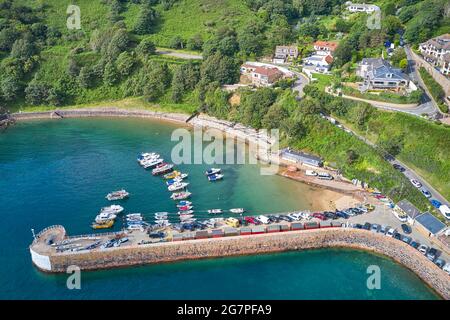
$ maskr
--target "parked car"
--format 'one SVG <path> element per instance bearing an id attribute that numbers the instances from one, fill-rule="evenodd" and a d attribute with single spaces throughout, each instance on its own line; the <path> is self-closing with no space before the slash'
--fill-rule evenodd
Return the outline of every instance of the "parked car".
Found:
<path id="1" fill-rule="evenodd" d="M 293 220 L 293 219 L 286 215 L 280 215 L 279 218 L 281 220 L 283 220 L 288 222 L 292 222 Z"/>
<path id="2" fill-rule="evenodd" d="M 368 209 L 362 206 L 356 208 L 360 211 L 362 212 L 360 213 L 367 213 L 368 211 Z"/>
<path id="3" fill-rule="evenodd" d="M 418 181 L 414 179 L 410 179 L 410 182 L 417 188 L 421 188 L 422 186 L 422 184 Z"/>
<path id="4" fill-rule="evenodd" d="M 412 241 L 408 244 L 411 244 L 409 245 L 416 249 L 418 249 L 418 248 L 420 245 L 421 244 L 417 242 L 413 240 L 414 241 Z"/>
<path id="5" fill-rule="evenodd" d="M 431 193 L 427 190 L 425 189 L 421 189 L 422 194 L 426 197 L 429 198 L 431 198 L 432 197 Z"/>
<path id="6" fill-rule="evenodd" d="M 337 210 L 336 210 L 335 214 L 340 218 L 342 218 L 347 219 L 348 217 L 348 215 L 341 211 Z"/>
<path id="7" fill-rule="evenodd" d="M 247 216 L 243 219 L 249 223 L 253 224 L 255 223 L 255 219 L 254 218 L 250 216 Z"/>
<path id="8" fill-rule="evenodd" d="M 393 236 L 394 239 L 401 240 L 402 239 L 402 235 L 400 233 L 396 232 Z"/>
<path id="9" fill-rule="evenodd" d="M 376 224 L 372 224 L 371 229 L 369 229 L 373 232 L 377 233 L 379 231 L 380 227 L 380 225 Z"/>
<path id="10" fill-rule="evenodd" d="M 400 171 L 401 172 L 405 172 L 406 170 L 405 168 L 398 164 L 393 164 L 393 166 L 395 169 Z"/>
<path id="11" fill-rule="evenodd" d="M 391 228 L 387 231 L 386 236 L 390 237 L 394 237 L 394 234 L 396 234 L 396 230 L 393 228 Z"/>
<path id="12" fill-rule="evenodd" d="M 408 236 L 402 236 L 401 239 L 401 241 L 406 242 L 404 243 L 410 244 L 412 240 L 412 238 Z"/>
<path id="13" fill-rule="evenodd" d="M 437 250 L 434 248 L 430 248 L 426 254 L 426 256 L 430 261 L 434 261 L 437 257 Z"/>
<path id="14" fill-rule="evenodd" d="M 412 232 L 411 227 L 409 225 L 405 224 L 401 224 L 401 227 L 404 233 L 409 234 Z"/>
<path id="15" fill-rule="evenodd" d="M 450 262 L 448 263 L 446 263 L 442 269 L 448 274 L 450 275 Z"/>
<path id="16" fill-rule="evenodd" d="M 326 218 L 330 219 L 334 219 L 333 220 L 338 218 L 334 213 L 329 211 L 326 211 L 322 214 L 324 214 Z"/>
<path id="17" fill-rule="evenodd" d="M 326 217 L 324 214 L 317 212 L 315 213 L 313 213 L 312 216 L 313 217 L 323 221 L 328 219 Z"/>
<path id="18" fill-rule="evenodd" d="M 363 229 L 368 230 L 372 229 L 371 228 L 371 224 L 367 222 L 363 225 Z"/>
<path id="19" fill-rule="evenodd" d="M 440 258 L 436 259 L 434 262 L 438 267 L 442 269 L 445 265 L 446 264 L 444 260 Z"/>
<path id="20" fill-rule="evenodd" d="M 301 216 L 297 213 L 290 213 L 292 214 L 288 214 L 288 218 L 289 216 L 292 220 L 296 221 L 300 220 Z"/>
<path id="21" fill-rule="evenodd" d="M 439 208 L 442 204 L 442 203 L 435 199 L 431 199 L 430 202 L 432 205 L 434 207 L 438 209 L 439 209 Z"/>
<path id="22" fill-rule="evenodd" d="M 391 228 L 390 226 L 382 225 L 381 225 L 380 229 L 378 231 L 379 233 L 386 234 L 387 231 Z"/>
<path id="23" fill-rule="evenodd" d="M 352 226 L 357 229 L 362 229 L 363 227 L 364 226 L 358 223 L 357 223 Z"/>
<path id="24" fill-rule="evenodd" d="M 318 175 L 317 172 L 316 172 L 312 170 L 306 170 L 305 175 L 308 176 L 316 176 Z"/>
<path id="25" fill-rule="evenodd" d="M 418 247 L 419 252 L 420 252 L 424 255 L 426 255 L 428 251 L 428 246 L 423 244 Z"/>

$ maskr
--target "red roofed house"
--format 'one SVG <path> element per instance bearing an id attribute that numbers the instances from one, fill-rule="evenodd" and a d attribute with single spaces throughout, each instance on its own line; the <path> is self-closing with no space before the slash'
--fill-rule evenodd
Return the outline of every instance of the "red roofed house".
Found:
<path id="1" fill-rule="evenodd" d="M 283 77 L 284 75 L 282 71 L 275 67 L 262 66 L 258 66 L 247 64 L 243 64 L 240 69 L 242 74 L 249 76 L 253 84 L 257 86 L 269 86 L 271 85 Z"/>
<path id="2" fill-rule="evenodd" d="M 314 44 L 314 49 L 316 50 L 316 54 L 321 55 L 330 55 L 332 56 L 338 45 L 336 42 L 320 41 L 316 41 Z"/>

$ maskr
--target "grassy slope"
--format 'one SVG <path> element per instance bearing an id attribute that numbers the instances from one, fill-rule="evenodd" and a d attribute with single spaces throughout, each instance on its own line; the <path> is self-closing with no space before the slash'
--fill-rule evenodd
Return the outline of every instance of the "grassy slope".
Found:
<path id="1" fill-rule="evenodd" d="M 446 198 L 450 199 L 450 162 L 448 156 L 450 153 L 450 128 L 435 124 L 425 120 L 407 114 L 381 111 L 376 111 L 371 117 L 368 123 L 368 130 L 362 131 L 355 125 L 335 115 L 333 115 L 344 123 L 344 124 L 373 142 L 377 142 L 378 137 L 383 136 L 396 136 L 402 133 L 404 134 L 404 145 L 400 153 L 397 157 L 427 180 L 431 184 Z"/>

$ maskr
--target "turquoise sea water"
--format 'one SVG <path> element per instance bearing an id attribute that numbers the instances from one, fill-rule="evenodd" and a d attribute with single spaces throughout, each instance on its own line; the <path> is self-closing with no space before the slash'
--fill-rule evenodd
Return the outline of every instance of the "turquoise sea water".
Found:
<path id="1" fill-rule="evenodd" d="M 39 272 L 32 266 L 28 250 L 32 238 L 30 229 L 40 230 L 48 225 L 63 224 L 69 234 L 91 233 L 89 225 L 100 208 L 108 204 L 104 197 L 108 192 L 123 187 L 131 193 L 131 198 L 122 204 L 128 212 L 141 212 L 145 214 L 160 211 L 174 212 L 174 205 L 162 181 L 141 168 L 136 162 L 136 155 L 143 151 L 156 151 L 169 160 L 171 149 L 177 142 L 170 142 L 170 135 L 176 127 L 170 124 L 138 119 L 65 119 L 59 121 L 43 120 L 20 123 L 0 136 L 0 196 L 3 220 L 0 226 L 1 244 L 0 267 L 0 298 L 39 299 L 106 299 L 159 299 L 232 298 L 313 299 L 431 299 L 437 298 L 414 274 L 388 259 L 363 252 L 348 250 L 318 250 L 246 257 L 240 257 L 186 262 L 82 273 L 82 289 L 77 291 L 65 289 L 66 275 L 50 275 Z M 208 165 L 180 165 L 182 171 L 189 172 L 190 190 L 193 194 L 192 200 L 197 209 L 244 207 L 253 214 L 261 212 L 275 212 L 314 207 L 313 195 L 321 191 L 278 176 L 260 176 L 258 165 L 221 165 L 226 179 L 217 183 L 208 183 L 203 174 Z M 374 264 L 380 266 L 382 274 L 382 290 L 367 290 L 366 285 L 366 267 Z M 120 222 L 114 228 L 120 229 Z"/>

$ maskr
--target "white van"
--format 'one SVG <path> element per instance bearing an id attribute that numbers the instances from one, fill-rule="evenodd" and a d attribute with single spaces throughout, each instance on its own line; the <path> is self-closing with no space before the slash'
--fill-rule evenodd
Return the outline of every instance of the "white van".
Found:
<path id="1" fill-rule="evenodd" d="M 308 176 L 316 176 L 318 175 L 317 172 L 316 172 L 312 170 L 306 170 L 305 175 Z"/>
<path id="2" fill-rule="evenodd" d="M 328 180 L 332 180 L 333 178 L 329 173 L 325 172 L 320 172 L 318 173 L 318 177 L 319 179 Z"/>
<path id="3" fill-rule="evenodd" d="M 447 218 L 445 219 L 450 219 L 450 208 L 446 205 L 442 205 L 439 207 L 439 211 Z"/>

